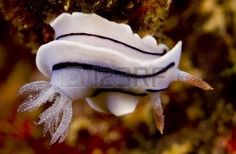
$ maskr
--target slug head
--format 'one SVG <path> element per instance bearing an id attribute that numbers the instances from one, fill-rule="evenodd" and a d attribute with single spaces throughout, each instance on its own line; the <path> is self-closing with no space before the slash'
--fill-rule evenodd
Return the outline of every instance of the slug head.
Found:
<path id="1" fill-rule="evenodd" d="M 177 72 L 176 81 L 180 81 L 188 83 L 192 85 L 200 88 L 204 90 L 213 90 L 213 88 L 206 82 L 201 79 L 186 72 L 179 70 Z"/>

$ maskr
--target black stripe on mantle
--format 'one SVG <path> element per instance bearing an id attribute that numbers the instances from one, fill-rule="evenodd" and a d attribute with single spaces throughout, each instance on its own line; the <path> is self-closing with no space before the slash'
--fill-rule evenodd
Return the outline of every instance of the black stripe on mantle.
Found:
<path id="1" fill-rule="evenodd" d="M 136 96 L 145 96 L 148 94 L 146 93 L 137 93 L 122 89 L 118 88 L 98 88 L 100 89 L 96 89 L 92 95 L 89 97 L 95 97 L 102 93 L 113 92 L 118 92 L 131 95 Z M 166 90 L 168 87 L 167 88 L 159 89 L 146 89 L 146 92 L 154 93 Z"/>
<path id="2" fill-rule="evenodd" d="M 130 45 L 115 39 L 108 37 L 94 34 L 86 33 L 70 33 L 68 34 L 64 34 L 57 37 L 56 40 L 57 40 L 64 37 L 73 36 L 78 36 L 76 35 L 83 36 L 87 36 L 96 37 L 102 39 L 108 40 L 118 44 L 120 44 L 132 49 L 142 53 L 147 54 L 161 56 L 166 54 L 168 52 L 165 50 L 161 53 L 154 53 L 146 51 L 143 50 Z"/>
<path id="3" fill-rule="evenodd" d="M 158 71 L 154 73 L 150 74 L 141 75 L 137 74 L 133 74 L 125 72 L 118 70 L 113 69 L 108 67 L 103 67 L 103 66 L 88 64 L 82 63 L 68 62 L 64 62 L 66 63 L 61 63 L 53 65 L 52 69 L 53 71 L 68 68 L 76 68 L 80 69 L 91 70 L 104 73 L 109 73 L 122 76 L 136 78 L 147 78 L 156 76 L 161 74 L 165 72 L 169 69 L 173 67 L 175 64 L 176 63 L 172 62 L 165 67 Z"/>
<path id="4" fill-rule="evenodd" d="M 154 93 L 166 90 L 167 89 L 169 88 L 167 86 L 166 88 L 158 89 L 146 89 L 146 92 Z"/>
<path id="5" fill-rule="evenodd" d="M 102 93 L 111 92 L 118 92 L 131 95 L 136 96 L 145 96 L 148 94 L 146 93 L 136 93 L 129 91 L 127 91 L 122 89 L 116 88 L 100 88 L 96 90 L 95 91 L 90 97 L 94 97 L 97 96 Z"/>

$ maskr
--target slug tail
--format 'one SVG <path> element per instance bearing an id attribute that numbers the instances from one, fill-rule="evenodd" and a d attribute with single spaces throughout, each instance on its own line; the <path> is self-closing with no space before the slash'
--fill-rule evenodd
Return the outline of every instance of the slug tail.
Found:
<path id="1" fill-rule="evenodd" d="M 213 88 L 206 82 L 201 79 L 186 72 L 179 70 L 178 73 L 176 81 L 180 81 L 188 83 L 192 85 L 200 88 L 204 90 L 213 90 Z"/>

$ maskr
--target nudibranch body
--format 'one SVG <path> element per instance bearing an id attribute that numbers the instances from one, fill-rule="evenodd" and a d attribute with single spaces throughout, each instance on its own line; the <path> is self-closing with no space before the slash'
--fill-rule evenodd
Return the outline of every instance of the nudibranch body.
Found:
<path id="1" fill-rule="evenodd" d="M 40 72 L 52 80 L 50 82 L 42 81 L 37 81 L 24 85 L 19 91 L 20 94 L 31 92 L 39 92 L 32 97 L 32 93 L 19 107 L 19 111 L 28 111 L 36 108 L 47 102 L 53 102 L 51 106 L 42 113 L 39 117 L 39 124 L 44 124 L 44 132 L 49 131 L 52 137 L 51 143 L 60 142 L 64 140 L 69 129 L 69 125 L 72 117 L 72 102 L 75 100 L 85 99 L 92 108 L 100 112 L 109 113 L 119 116 L 130 113 L 134 110 L 140 98 L 146 95 L 152 104 L 158 129 L 162 132 L 164 127 L 164 118 L 159 95 L 159 92 L 168 88 L 169 84 L 173 81 L 183 81 L 199 87 L 206 90 L 212 89 L 208 84 L 200 79 L 178 69 L 178 66 L 182 48 L 182 41 L 178 42 L 169 52 L 165 44 L 157 44 L 154 38 L 149 35 L 142 38 L 131 30 L 130 26 L 109 21 L 95 14 L 75 13 L 71 14 L 63 13 L 50 24 L 55 29 L 55 40 L 41 46 L 38 50 L 36 58 L 36 63 Z"/>

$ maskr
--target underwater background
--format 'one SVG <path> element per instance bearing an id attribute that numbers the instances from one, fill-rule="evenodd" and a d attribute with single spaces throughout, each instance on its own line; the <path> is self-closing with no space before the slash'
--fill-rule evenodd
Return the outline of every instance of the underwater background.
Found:
<path id="1" fill-rule="evenodd" d="M 236 154 L 236 8 L 236 0 L 105 0 L 0 0 L 0 154 L 65 154 L 141 154 Z M 159 43 L 164 43 L 171 47 L 179 40 L 183 40 L 183 49 L 179 67 L 185 71 L 201 77 L 213 86 L 214 91 L 206 91 L 181 83 L 173 83 L 161 96 L 165 117 L 165 125 L 164 134 L 160 134 L 156 127 L 150 103 L 146 100 L 141 101 L 134 112 L 125 116 L 119 117 L 99 113 L 91 109 L 83 100 L 73 103 L 73 117 L 69 134 L 65 142 L 49 146 L 50 135 L 43 136 L 42 127 L 34 124 L 41 110 L 25 113 L 17 113 L 17 109 L 23 98 L 17 96 L 17 91 L 23 84 L 40 79 L 48 80 L 37 70 L 35 63 L 35 55 L 39 46 L 53 40 L 53 30 L 48 24 L 62 12 L 77 12 L 75 11 L 94 12 L 110 20 L 129 24 L 133 30 L 142 36 L 152 34 Z M 42 106 L 42 110 L 48 106 Z"/>

